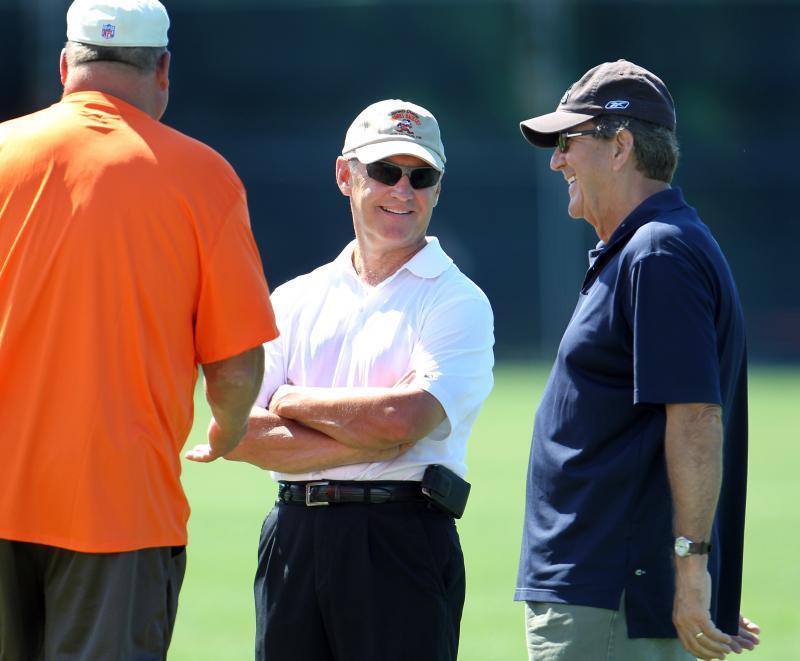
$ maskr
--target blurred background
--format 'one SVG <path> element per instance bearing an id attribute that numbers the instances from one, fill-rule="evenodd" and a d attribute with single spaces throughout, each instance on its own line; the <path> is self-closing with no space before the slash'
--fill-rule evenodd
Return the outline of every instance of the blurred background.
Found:
<path id="1" fill-rule="evenodd" d="M 549 152 L 528 147 L 518 131 L 519 120 L 552 111 L 568 86 L 595 64 L 624 57 L 653 71 L 665 80 L 676 101 L 682 157 L 675 182 L 714 232 L 733 268 L 745 307 L 752 364 L 750 420 L 751 446 L 744 591 L 745 613 L 764 627 L 764 643 L 754 659 L 798 659 L 800 567 L 790 552 L 800 544 L 796 468 L 800 461 L 800 295 L 796 281 L 800 226 L 792 151 L 800 142 L 795 113 L 800 106 L 800 1 L 674 0 L 163 0 L 171 16 L 172 85 L 164 122 L 213 146 L 232 163 L 247 187 L 254 231 L 272 287 L 332 259 L 352 236 L 349 207 L 334 184 L 334 163 L 349 123 L 366 104 L 386 98 L 410 100 L 427 107 L 439 118 L 448 160 L 442 195 L 430 228 L 459 266 L 485 290 L 495 310 L 498 365 L 495 388 L 473 430 L 468 459 L 473 488 L 467 515 L 458 523 L 469 574 L 460 661 L 522 661 L 525 655 L 522 607 L 512 601 L 521 530 L 525 478 L 533 415 L 559 340 L 573 308 L 596 235 L 586 222 L 568 219 L 564 178 L 548 169 Z M 179 661 L 211 661 L 252 658 L 253 619 L 251 589 L 259 524 L 275 495 L 267 476 L 250 466 L 221 462 L 208 466 L 184 463 L 184 484 L 192 506 L 188 569 L 170 657 Z M 0 121 L 49 105 L 59 99 L 58 58 L 64 41 L 67 0 L 0 0 Z M 187 446 L 204 441 L 209 412 L 198 390 L 196 424 Z"/>
<path id="2" fill-rule="evenodd" d="M 758 362 L 800 361 L 800 298 L 795 275 L 800 229 L 795 201 L 797 178 L 788 156 L 800 137 L 794 113 L 800 105 L 800 86 L 793 77 L 800 68 L 800 1 L 427 0 L 165 0 L 171 18 L 170 47 L 173 54 L 171 102 L 163 121 L 215 147 L 232 163 L 247 187 L 254 230 L 271 287 L 333 258 L 352 235 L 347 203 L 334 185 L 333 166 L 348 125 L 364 106 L 383 97 L 411 100 L 429 108 L 440 121 L 448 161 L 443 193 L 430 229 L 464 271 L 485 290 L 495 309 L 498 358 L 551 359 L 574 304 L 595 236 L 588 224 L 567 218 L 564 179 L 547 168 L 549 152 L 531 149 L 519 135 L 519 120 L 553 110 L 567 86 L 595 64 L 624 57 L 657 73 L 667 84 L 676 100 L 682 157 L 675 182 L 714 232 L 734 269 L 747 315 L 751 356 Z M 23 114 L 56 101 L 60 93 L 57 64 L 64 37 L 67 0 L 0 0 L 0 120 Z"/>

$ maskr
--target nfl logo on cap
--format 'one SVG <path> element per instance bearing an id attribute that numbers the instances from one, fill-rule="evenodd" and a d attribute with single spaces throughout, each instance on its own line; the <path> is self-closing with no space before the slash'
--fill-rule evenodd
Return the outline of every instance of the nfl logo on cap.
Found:
<path id="1" fill-rule="evenodd" d="M 169 17 L 165 8 L 159 0 L 74 0 L 67 11 L 67 37 L 69 41 L 100 46 L 158 48 L 167 46 L 168 40 Z"/>

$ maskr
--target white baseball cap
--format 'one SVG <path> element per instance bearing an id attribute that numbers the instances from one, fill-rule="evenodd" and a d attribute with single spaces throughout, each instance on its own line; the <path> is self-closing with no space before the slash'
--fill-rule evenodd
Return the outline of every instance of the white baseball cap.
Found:
<path id="1" fill-rule="evenodd" d="M 167 33 L 170 23 L 165 7 L 157 0 L 108 0 L 104 2 L 96 0 L 74 0 L 67 12 L 67 39 L 71 41 L 101 46 L 116 47 L 165 47 L 168 43 Z"/>
<path id="2" fill-rule="evenodd" d="M 443 172 L 446 159 L 437 121 L 427 109 L 410 102 L 394 99 L 378 101 L 364 109 L 353 122 L 346 133 L 342 154 L 346 157 L 355 157 L 363 163 L 371 163 L 395 155 L 411 155 L 422 159 L 438 170 Z"/>

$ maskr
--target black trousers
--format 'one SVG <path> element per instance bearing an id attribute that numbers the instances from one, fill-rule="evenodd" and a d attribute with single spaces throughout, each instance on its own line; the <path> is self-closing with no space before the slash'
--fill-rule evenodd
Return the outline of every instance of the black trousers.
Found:
<path id="1" fill-rule="evenodd" d="M 184 547 L 165 547 L 118 553 L 96 554 L 78 552 L 49 546 L 0 539 L 0 660 L 5 661 L 89 661 L 165 660 L 172 633 L 186 559 Z"/>
<path id="2" fill-rule="evenodd" d="M 423 502 L 374 504 L 343 504 L 315 507 L 277 504 L 264 520 L 259 547 L 258 567 L 254 586 L 256 609 L 256 660 L 262 661 L 456 661 L 465 589 L 465 576 L 462 552 L 453 518 Z"/>

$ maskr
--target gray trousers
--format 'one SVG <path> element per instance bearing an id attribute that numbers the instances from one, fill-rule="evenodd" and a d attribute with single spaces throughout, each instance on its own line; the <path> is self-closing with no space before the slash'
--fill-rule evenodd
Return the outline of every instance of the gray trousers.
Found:
<path id="1" fill-rule="evenodd" d="M 107 554 L 82 553 L 50 546 L 0 539 L 0 660 L 5 661 L 121 661 L 125 660 L 150 661 L 165 659 L 175 620 L 179 593 L 185 570 L 185 547 L 166 547 Z"/>
<path id="2" fill-rule="evenodd" d="M 689 661 L 695 658 L 685 650 L 678 639 L 638 638 L 628 638 L 623 595 L 619 610 L 613 610 L 559 603 L 526 602 L 525 615 L 529 661 Z"/>

